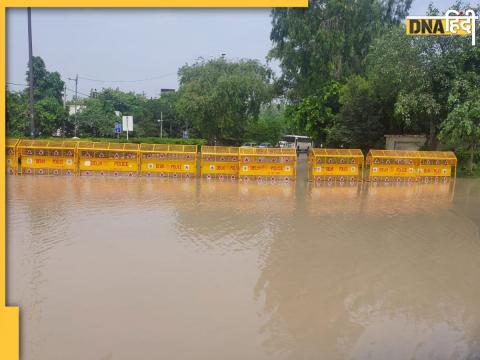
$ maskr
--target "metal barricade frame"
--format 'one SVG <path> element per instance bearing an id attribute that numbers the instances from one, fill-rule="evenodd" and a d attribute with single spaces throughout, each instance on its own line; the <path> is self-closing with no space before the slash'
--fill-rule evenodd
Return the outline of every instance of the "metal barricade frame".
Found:
<path id="1" fill-rule="evenodd" d="M 126 176 L 133 177 L 138 175 L 139 169 L 139 145 L 130 143 L 117 143 L 101 142 L 81 141 L 78 145 L 78 153 L 79 163 L 78 170 L 79 174 L 84 176 L 97 175 L 103 176 L 107 175 L 120 176 Z"/>
<path id="2" fill-rule="evenodd" d="M 446 181 L 452 177 L 452 167 L 454 171 L 454 178 L 456 178 L 457 163 L 457 159 L 455 155 L 452 151 L 422 151 L 420 155 L 420 160 L 417 171 L 417 175 L 419 180 L 427 183 L 432 182 Z"/>
<path id="3" fill-rule="evenodd" d="M 308 159 L 308 177 L 309 181 L 324 181 L 333 182 L 338 181 L 343 182 L 347 182 L 363 181 L 363 171 L 365 159 L 361 149 L 336 149 L 314 148 L 309 150 Z"/>
<path id="4" fill-rule="evenodd" d="M 428 178 L 433 177 L 434 181 L 442 180 L 447 181 L 451 176 L 451 167 L 454 166 L 456 176 L 457 159 L 454 153 L 450 151 L 445 152 L 433 151 L 418 151 L 396 150 L 379 150 L 371 149 L 367 156 L 367 163 L 369 166 L 369 181 L 382 181 L 386 182 L 393 181 L 397 182 L 408 181 L 417 181 L 423 178 Z"/>
<path id="5" fill-rule="evenodd" d="M 296 149 L 288 148 L 266 148 L 244 147 L 239 147 L 239 176 L 240 180 L 247 181 L 253 178 L 259 181 L 269 181 L 274 182 L 278 180 L 282 180 L 286 181 L 295 180 L 296 174 L 297 154 Z"/>
<path id="6" fill-rule="evenodd" d="M 6 141 L 5 157 L 6 173 L 10 175 L 17 175 L 18 173 L 18 153 L 17 146 L 20 140 L 21 139 L 15 138 L 7 138 Z"/>
<path id="7" fill-rule="evenodd" d="M 17 148 L 17 152 L 20 158 L 21 168 L 22 175 L 75 175 L 77 172 L 77 154 L 76 150 L 78 142 L 74 141 L 52 140 L 34 140 L 27 139 L 18 141 Z"/>
<path id="8" fill-rule="evenodd" d="M 139 148 L 140 165 L 139 169 L 140 175 L 148 177 L 152 176 L 167 177 L 171 177 L 175 178 L 182 177 L 186 178 L 195 177 L 197 173 L 197 145 L 159 144 L 141 144 Z"/>
<path id="9" fill-rule="evenodd" d="M 200 163 L 201 176 L 208 179 L 215 178 L 222 180 L 227 179 L 234 180 L 238 178 L 239 168 L 239 147 L 215 146 L 209 146 L 205 145 L 201 147 L 201 165 Z"/>

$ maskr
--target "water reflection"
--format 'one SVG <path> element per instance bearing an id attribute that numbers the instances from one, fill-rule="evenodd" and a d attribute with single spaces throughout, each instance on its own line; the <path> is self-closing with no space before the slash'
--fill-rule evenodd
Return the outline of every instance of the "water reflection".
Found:
<path id="1" fill-rule="evenodd" d="M 294 222 L 275 233 L 255 290 L 256 297 L 264 300 L 264 308 L 271 316 L 262 330 L 270 335 L 265 345 L 275 357 L 294 359 L 313 359 L 318 357 L 332 359 L 444 359 L 473 358 L 480 356 L 479 339 L 479 291 L 471 274 L 480 274 L 480 264 L 475 260 L 480 254 L 478 225 L 450 210 L 454 206 L 449 188 L 436 186 L 368 186 L 361 194 L 357 187 L 309 187 L 309 216 L 296 216 Z"/>
<path id="2" fill-rule="evenodd" d="M 318 185 L 301 181 L 288 184 L 261 184 L 199 180 L 87 178 L 32 178 L 12 178 L 8 185 L 9 303 L 18 303 L 22 309 L 23 324 L 22 356 L 25 360 L 58 358 L 58 348 L 79 358 L 103 358 L 127 359 L 140 354 L 142 358 L 211 359 L 215 358 L 244 359 L 473 359 L 480 354 L 480 289 L 477 284 L 480 273 L 480 182 L 461 180 L 454 184 L 373 185 L 363 184 L 338 186 Z M 130 341 L 132 333 L 142 334 L 135 344 Z M 113 341 L 102 340 L 105 333 L 112 334 Z"/>
<path id="3" fill-rule="evenodd" d="M 176 221 L 179 237 L 199 246 L 209 248 L 214 245 L 227 250 L 234 250 L 254 248 L 264 241 L 278 224 L 280 217 L 286 217 L 294 211 L 295 207 L 294 197 L 295 193 L 294 184 L 277 184 L 272 186 L 266 184 L 225 182 L 202 180 L 199 184 L 199 195 L 196 203 L 184 208 L 178 208 Z"/>
<path id="4" fill-rule="evenodd" d="M 321 183 L 316 183 L 312 182 L 308 184 L 307 200 L 309 212 L 311 215 L 320 216 L 328 214 L 338 214 L 357 213 L 361 211 L 362 197 L 361 199 L 362 183 L 345 184 L 341 185 L 337 184 Z"/>

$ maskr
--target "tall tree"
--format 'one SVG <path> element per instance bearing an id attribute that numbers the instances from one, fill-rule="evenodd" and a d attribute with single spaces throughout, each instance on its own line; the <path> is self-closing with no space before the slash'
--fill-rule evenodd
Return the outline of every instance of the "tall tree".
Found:
<path id="1" fill-rule="evenodd" d="M 249 122 L 256 121 L 260 112 L 261 106 L 271 101 L 273 94 L 271 81 L 272 77 L 271 70 L 254 60 L 242 60 L 235 62 L 222 58 L 197 62 L 191 65 L 185 65 L 178 71 L 180 86 L 176 106 L 179 116 L 183 119 L 185 128 L 197 135 L 211 141 L 215 138 L 223 142 L 234 143 L 244 140 Z"/>
<path id="2" fill-rule="evenodd" d="M 317 94 L 305 97 L 297 103 L 287 105 L 286 117 L 291 127 L 296 134 L 306 135 L 311 136 L 316 144 L 325 144 L 327 140 L 329 130 L 334 124 L 335 115 L 340 111 L 340 94 L 342 86 L 338 81 L 331 81 L 323 86 Z"/>
<path id="3" fill-rule="evenodd" d="M 91 98 L 84 101 L 84 107 L 77 115 L 79 127 L 79 134 L 82 136 L 107 137 L 113 136 L 115 122 L 120 120 L 115 114 L 113 105 L 111 103 L 95 98 Z"/>
<path id="4" fill-rule="evenodd" d="M 308 8 L 280 8 L 272 10 L 272 29 L 270 37 L 274 45 L 268 57 L 279 59 L 283 74 L 280 80 L 285 88 L 290 99 L 297 100 L 310 95 L 315 95 L 325 83 L 332 79 L 340 80 L 352 74 L 362 74 L 365 67 L 365 59 L 373 39 L 383 30 L 394 24 L 398 24 L 406 16 L 412 0 L 393 0 L 389 1 L 369 0 L 310 0 Z"/>
<path id="5" fill-rule="evenodd" d="M 42 58 L 38 56 L 33 56 L 33 79 L 34 99 L 35 101 L 46 98 L 51 97 L 62 103 L 63 101 L 64 82 L 62 81 L 61 76 L 58 72 L 49 72 L 46 68 L 45 62 Z M 26 77 L 27 83 L 29 78 L 29 69 L 26 73 Z M 26 91 L 28 94 L 29 88 L 27 87 Z"/>
<path id="6" fill-rule="evenodd" d="M 416 41 L 414 37 L 405 36 L 405 31 L 403 26 L 394 26 L 383 34 L 373 42 L 371 51 L 369 53 L 366 60 L 366 70 L 365 74 L 369 84 L 371 94 L 377 101 L 379 108 L 379 112 L 385 131 L 392 133 L 403 133 L 408 130 L 406 128 L 407 119 L 402 119 L 401 113 L 395 114 L 395 106 L 400 92 L 409 93 L 427 89 L 429 85 L 425 68 L 417 48 L 414 43 Z"/>
<path id="7" fill-rule="evenodd" d="M 361 148 L 365 150 L 383 145 L 385 129 L 384 125 L 381 119 L 380 107 L 373 93 L 370 83 L 364 77 L 358 76 L 351 76 L 342 88 L 340 97 L 341 109 L 328 133 L 328 142 L 329 146 L 350 148 Z"/>
<path id="8" fill-rule="evenodd" d="M 29 134 L 30 120 L 28 114 L 28 100 L 25 96 L 25 92 L 18 92 L 6 91 L 6 130 L 8 136 L 21 136 Z"/>
<path id="9" fill-rule="evenodd" d="M 432 149 L 438 148 L 438 135 L 442 122 L 446 120 L 450 111 L 448 100 L 455 81 L 466 71 L 467 63 L 471 66 L 479 66 L 477 58 L 467 55 L 476 51 L 464 37 L 443 37 L 439 36 L 409 37 L 405 36 L 403 28 L 393 29 L 384 36 L 374 43 L 374 48 L 369 57 L 369 77 L 374 85 L 376 94 L 382 99 L 383 115 L 390 123 L 389 130 L 393 132 L 411 132 L 428 134 L 428 146 Z M 440 11 L 430 5 L 427 15 L 440 15 Z M 458 1 L 452 8 L 461 9 L 471 7 Z"/>
<path id="10" fill-rule="evenodd" d="M 275 145 L 287 131 L 287 127 L 284 116 L 285 109 L 283 104 L 269 104 L 269 105 L 262 107 L 258 121 L 250 123 L 250 124 L 247 130 L 247 140 L 258 142 L 256 143 L 268 142 L 273 145 Z"/>
<path id="11" fill-rule="evenodd" d="M 446 143 L 451 144 L 457 147 L 465 147 L 469 150 L 468 171 L 473 172 L 474 157 L 476 152 L 480 145 L 480 72 L 468 72 L 465 76 L 455 81 L 454 85 L 449 97 L 448 102 L 451 109 L 446 120 L 442 123 L 441 127 L 440 138 Z"/>
<path id="12" fill-rule="evenodd" d="M 55 131 L 61 127 L 66 118 L 66 112 L 63 106 L 63 98 L 64 84 L 58 72 L 49 72 L 46 68 L 44 61 L 41 57 L 33 57 L 33 91 L 35 103 L 36 125 L 36 130 L 39 135 L 51 136 Z M 26 79 L 29 80 L 29 70 L 26 71 Z M 26 87 L 25 92 L 27 95 L 30 89 Z"/>

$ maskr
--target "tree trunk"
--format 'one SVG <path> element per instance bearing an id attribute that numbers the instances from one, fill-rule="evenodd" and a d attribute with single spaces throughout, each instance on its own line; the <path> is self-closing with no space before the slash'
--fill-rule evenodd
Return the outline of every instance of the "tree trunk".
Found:
<path id="1" fill-rule="evenodd" d="M 472 144 L 470 147 L 470 157 L 468 163 L 468 169 L 471 174 L 473 172 L 473 168 L 474 158 L 476 148 L 476 144 Z"/>
<path id="2" fill-rule="evenodd" d="M 432 119 L 430 120 L 428 144 L 430 149 L 432 150 L 436 150 L 437 149 L 436 132 L 436 125 L 434 120 Z"/>

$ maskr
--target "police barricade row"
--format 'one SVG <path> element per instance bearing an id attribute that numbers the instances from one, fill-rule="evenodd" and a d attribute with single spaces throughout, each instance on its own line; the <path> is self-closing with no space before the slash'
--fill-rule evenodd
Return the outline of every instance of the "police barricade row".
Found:
<path id="1" fill-rule="evenodd" d="M 195 177 L 197 172 L 197 146 L 193 145 L 141 144 L 140 149 L 141 162 L 140 171 L 140 176 L 150 177 L 155 176 L 159 177 L 188 178 Z"/>
<path id="2" fill-rule="evenodd" d="M 139 144 L 119 143 L 93 142 L 79 142 L 78 146 L 79 168 L 79 174 L 82 176 L 126 176 L 133 177 L 138 175 L 138 168 L 139 164 L 138 153 Z"/>
<path id="3" fill-rule="evenodd" d="M 291 148 L 265 148 L 239 147 L 239 179 L 242 181 L 248 181 L 255 180 L 258 182 L 274 182 L 281 181 L 286 182 L 295 180 L 297 156 L 296 150 Z"/>
<path id="4" fill-rule="evenodd" d="M 6 173 L 9 175 L 17 175 L 18 173 L 18 162 L 17 145 L 19 141 L 19 139 L 6 139 L 5 157 L 6 161 Z"/>
<path id="5" fill-rule="evenodd" d="M 347 183 L 345 182 L 351 183 L 363 180 L 363 176 L 364 156 L 360 149 L 323 149 L 314 148 L 309 151 L 308 160 L 308 177 L 310 181 L 321 181 Z"/>
<path id="6" fill-rule="evenodd" d="M 195 176 L 197 171 L 197 146 L 191 145 L 141 144 L 90 142 L 6 139 L 6 173 L 14 175 L 18 173 L 18 162 L 20 162 L 20 172 L 25 175 L 73 175 L 77 174 L 84 175 L 142 176 L 189 177 Z M 296 149 L 235 147 L 210 147 L 204 146 L 201 161 L 202 176 L 223 179 L 232 179 L 265 181 L 294 180 L 296 173 Z M 427 151 L 371 150 L 367 155 L 368 179 L 374 182 L 408 182 L 412 181 L 433 182 L 445 182 L 456 174 L 457 159 L 454 152 Z M 309 180 L 319 180 L 349 182 L 362 179 L 364 162 L 360 150 L 334 149 L 313 149 L 309 152 L 308 163 Z"/>
<path id="7" fill-rule="evenodd" d="M 426 182 L 433 181 L 433 182 L 448 181 L 452 175 L 452 167 L 454 167 L 456 172 L 457 159 L 453 152 L 421 151 L 385 150 L 370 150 L 367 156 L 367 163 L 370 167 L 369 174 L 369 180 L 375 182 L 399 182 L 422 181 Z"/>
<path id="8" fill-rule="evenodd" d="M 75 175 L 77 170 L 77 161 L 76 150 L 77 142 L 71 141 L 28 140 L 20 140 L 17 145 L 17 152 L 20 158 L 22 175 Z"/>
<path id="9" fill-rule="evenodd" d="M 211 146 L 202 146 L 201 151 L 201 176 L 208 179 L 230 180 L 235 180 L 238 178 L 239 164 L 239 147 Z"/>

